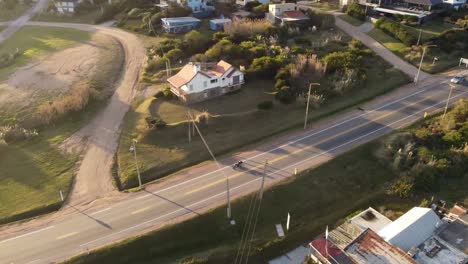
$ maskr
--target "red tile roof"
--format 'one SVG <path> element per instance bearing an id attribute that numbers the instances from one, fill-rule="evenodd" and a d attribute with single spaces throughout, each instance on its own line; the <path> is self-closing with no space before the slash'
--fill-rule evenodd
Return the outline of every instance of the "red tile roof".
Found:
<path id="1" fill-rule="evenodd" d="M 296 10 L 298 11 L 285 11 L 283 12 L 283 16 L 290 18 L 299 19 L 308 19 L 308 18 L 302 11 Z"/>
<path id="2" fill-rule="evenodd" d="M 216 65 L 211 68 L 210 67 L 210 72 L 219 77 L 220 76 L 222 76 L 228 70 L 232 67 L 232 65 L 228 63 L 223 60 L 220 60 Z"/>
<path id="3" fill-rule="evenodd" d="M 177 88 L 179 88 L 184 85 L 191 81 L 195 75 L 198 73 L 194 70 L 194 66 L 190 64 L 187 64 L 175 75 L 167 79 L 167 81 Z"/>

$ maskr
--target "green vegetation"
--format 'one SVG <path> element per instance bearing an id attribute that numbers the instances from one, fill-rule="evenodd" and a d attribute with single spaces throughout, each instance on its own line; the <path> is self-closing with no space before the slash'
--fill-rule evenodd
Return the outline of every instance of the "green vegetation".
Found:
<path id="1" fill-rule="evenodd" d="M 25 65 L 31 61 L 47 54 L 73 45 L 78 41 L 87 41 L 91 38 L 91 33 L 72 29 L 59 28 L 53 27 L 39 27 L 27 26 L 22 28 L 0 46 L 0 54 L 10 54 L 15 53 L 18 49 L 21 54 L 16 60 L 14 64 L 4 68 L 0 68 L 0 81 L 5 80 L 10 74 L 14 72 L 17 67 Z"/>
<path id="2" fill-rule="evenodd" d="M 416 66 L 419 65 L 424 47 L 427 47 L 425 57 L 422 65 L 422 69 L 430 73 L 437 73 L 458 65 L 460 57 L 468 56 L 466 48 L 468 31 L 460 29 L 453 29 L 453 24 L 452 26 L 439 20 L 434 20 L 422 25 L 422 33 L 420 46 L 408 46 L 395 38 L 387 34 L 379 28 L 375 28 L 368 34 L 398 56 Z M 419 29 L 394 22 L 385 22 L 385 26 L 387 33 L 393 29 L 407 43 L 411 43 L 415 44 L 419 36 Z"/>
<path id="3" fill-rule="evenodd" d="M 8 21 L 13 20 L 19 17 L 31 7 L 31 4 L 21 4 L 17 2 L 19 1 L 13 0 L 6 0 L 1 2 L 0 3 L 0 22 L 3 21 Z M 27 2 L 29 1 L 25 1 L 23 2 Z"/>
<path id="4" fill-rule="evenodd" d="M 324 11 L 333 11 L 338 10 L 340 9 L 339 2 L 340 1 L 334 0 L 322 0 L 318 2 L 314 1 L 306 4 L 315 8 L 320 9 Z"/>
<path id="5" fill-rule="evenodd" d="M 250 259 L 252 263 L 264 263 L 281 254 L 309 241 L 324 230 L 326 225 L 340 224 L 348 216 L 361 209 L 371 206 L 378 208 L 389 217 L 394 219 L 410 208 L 426 202 L 433 196 L 446 200 L 451 204 L 456 203 L 468 205 L 468 194 L 465 189 L 459 187 L 468 185 L 468 129 L 468 101 L 462 101 L 444 118 L 440 115 L 430 117 L 382 139 L 371 142 L 348 152 L 314 169 L 309 170 L 268 189 L 264 194 Z M 166 227 L 143 236 L 126 240 L 115 245 L 102 248 L 85 255 L 76 257 L 66 262 L 70 264 L 89 263 L 166 263 L 198 260 L 202 263 L 225 263 L 234 258 L 245 221 L 251 196 L 236 200 L 232 205 L 234 216 L 237 222 L 237 226 L 229 226 L 225 219 L 225 207 L 220 207 L 202 215 L 175 225 Z M 274 225 L 283 222 L 288 212 L 292 218 L 290 230 L 283 239 L 277 237 Z M 414 171 L 417 166 L 418 173 L 408 176 L 407 170 Z M 437 185 L 433 185 L 434 176 L 437 178 Z M 405 189 L 409 181 L 411 189 Z M 429 173 L 428 168 L 435 171 Z"/>
<path id="6" fill-rule="evenodd" d="M 344 15 L 340 15 L 339 18 L 354 26 L 359 26 L 363 24 L 365 22 L 361 20 L 349 15 L 345 14 Z"/>
<path id="7" fill-rule="evenodd" d="M 407 46 L 410 46 L 416 43 L 416 38 L 409 33 L 408 32 L 404 26 L 398 22 L 394 21 L 390 21 L 385 18 L 386 17 L 382 17 L 378 19 L 378 20 L 375 24 L 376 28 L 380 29 L 389 35 L 399 40 Z"/>
<path id="8" fill-rule="evenodd" d="M 359 4 L 355 3 L 352 3 L 348 5 L 346 10 L 346 14 L 356 19 L 361 21 L 365 21 L 366 15 L 365 11 Z"/>

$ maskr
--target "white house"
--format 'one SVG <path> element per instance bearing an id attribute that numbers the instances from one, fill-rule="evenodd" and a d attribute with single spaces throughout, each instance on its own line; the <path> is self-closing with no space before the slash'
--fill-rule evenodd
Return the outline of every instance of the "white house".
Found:
<path id="1" fill-rule="evenodd" d="M 449 5 L 456 10 L 457 10 L 463 7 L 467 3 L 466 0 L 443 0 L 443 3 L 447 5 Z"/>
<path id="2" fill-rule="evenodd" d="M 231 92 L 240 89 L 242 84 L 244 83 L 244 75 L 239 69 L 222 60 L 215 64 L 201 63 L 190 63 L 184 66 L 178 73 L 167 80 L 169 82 L 171 91 L 182 101 L 189 103 L 199 102 Z"/>
<path id="3" fill-rule="evenodd" d="M 81 0 L 55 0 L 54 3 L 56 8 L 59 13 L 68 14 L 73 14 L 77 5 L 83 1 Z"/>
<path id="4" fill-rule="evenodd" d="M 269 11 L 266 15 L 266 18 L 271 22 L 275 24 L 295 23 L 309 20 L 309 17 L 302 12 L 295 3 L 284 3 L 280 4 L 269 4 Z"/>

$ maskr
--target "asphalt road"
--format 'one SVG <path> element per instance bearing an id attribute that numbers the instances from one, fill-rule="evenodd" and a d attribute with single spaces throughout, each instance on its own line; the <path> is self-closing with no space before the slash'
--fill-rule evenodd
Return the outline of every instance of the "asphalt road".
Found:
<path id="1" fill-rule="evenodd" d="M 436 78 L 422 87 L 398 93 L 398 98 L 393 97 L 375 106 L 367 103 L 362 111 L 351 111 L 333 120 L 340 120 L 334 123 L 318 125 L 314 128 L 284 139 L 274 145 L 259 146 L 249 153 L 243 169 L 233 170 L 231 166 L 233 159 L 220 160 L 221 169 L 207 166 L 212 169 L 196 170 L 182 182 L 176 182 L 168 186 L 162 187 L 157 186 L 150 191 L 142 191 L 120 202 L 98 211 L 82 212 L 71 215 L 67 219 L 54 222 L 47 226 L 8 238 L 0 242 L 0 263 L 49 263 L 62 260 L 74 255 L 85 252 L 89 249 L 101 246 L 148 230 L 157 228 L 166 223 L 173 223 L 183 217 L 189 217 L 226 202 L 226 184 L 225 177 L 229 175 L 231 190 L 231 197 L 235 198 L 257 189 L 263 172 L 263 165 L 268 159 L 266 183 L 270 185 L 292 175 L 295 168 L 301 170 L 315 166 L 358 145 L 362 144 L 410 123 L 423 116 L 425 112 L 432 112 L 445 106 L 449 90 L 448 80 L 444 78 Z M 451 103 L 468 95 L 468 87 L 459 85 L 453 91 Z"/>

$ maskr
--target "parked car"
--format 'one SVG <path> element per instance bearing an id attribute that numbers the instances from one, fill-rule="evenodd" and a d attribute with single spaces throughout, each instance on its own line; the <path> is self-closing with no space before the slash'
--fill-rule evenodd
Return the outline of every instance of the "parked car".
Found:
<path id="1" fill-rule="evenodd" d="M 464 82 L 465 80 L 465 76 L 463 75 L 458 75 L 454 77 L 450 80 L 452 82 L 450 83 L 460 84 Z"/>

